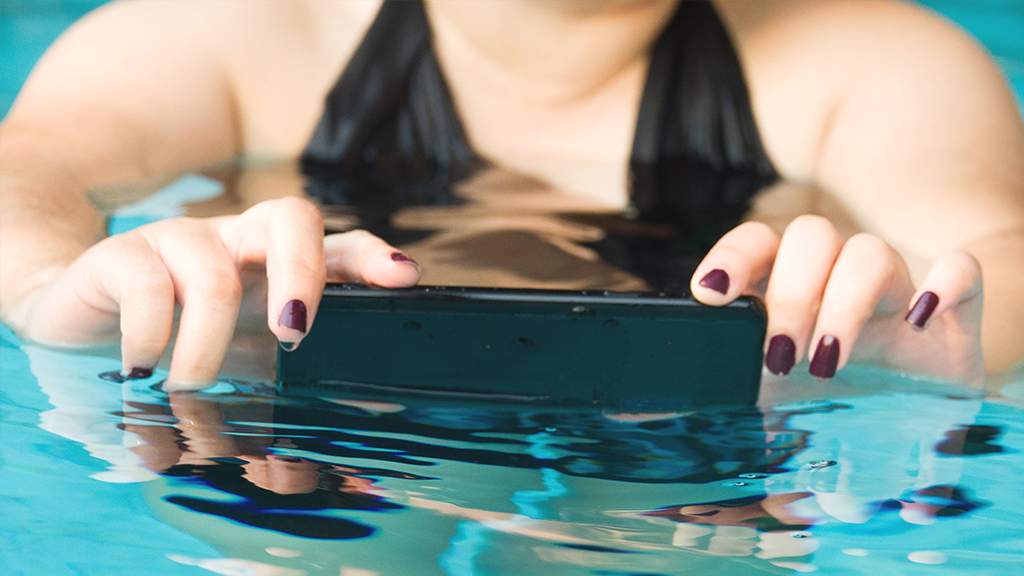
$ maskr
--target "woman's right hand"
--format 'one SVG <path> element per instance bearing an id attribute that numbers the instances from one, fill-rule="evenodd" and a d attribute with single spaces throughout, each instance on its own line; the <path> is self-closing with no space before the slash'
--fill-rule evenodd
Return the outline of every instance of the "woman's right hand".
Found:
<path id="1" fill-rule="evenodd" d="M 83 253 L 59 277 L 18 302 L 19 309 L 7 312 L 21 336 L 36 342 L 66 346 L 94 342 L 115 337 L 120 331 L 123 376 L 138 378 L 150 375 L 171 339 L 176 304 L 182 307 L 167 383 L 172 388 L 200 388 L 214 382 L 226 354 L 246 289 L 258 295 L 260 287 L 248 285 L 255 271 L 265 269 L 265 280 L 255 284 L 265 287 L 269 328 L 283 344 L 298 343 L 311 327 L 326 281 L 353 282 L 390 287 L 413 286 L 421 275 L 418 267 L 408 256 L 363 230 L 324 236 L 322 217 L 314 204 L 296 197 L 261 202 L 240 215 L 205 219 L 177 218 L 154 223 L 102 240 Z"/>

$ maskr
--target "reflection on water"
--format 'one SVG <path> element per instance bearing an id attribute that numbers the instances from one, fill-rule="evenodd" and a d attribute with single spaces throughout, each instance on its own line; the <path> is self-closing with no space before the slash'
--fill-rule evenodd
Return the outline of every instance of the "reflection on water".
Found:
<path id="1" fill-rule="evenodd" d="M 754 574 L 808 571 L 862 573 L 1011 573 L 1024 562 L 1024 506 L 1014 479 L 1024 476 L 1024 409 L 989 401 L 889 392 L 900 376 L 858 373 L 859 393 L 829 401 L 801 400 L 770 407 L 660 415 L 478 407 L 280 395 L 270 382 L 227 380 L 202 393 L 162 393 L 161 372 L 146 380 L 116 384 L 98 376 L 118 366 L 115 358 L 88 354 L 71 356 L 23 344 L 3 332 L 3 520 L 5 555 L 14 557 L 15 574 L 65 574 L 89 565 L 105 574 L 371 575 L 376 574 Z"/>
<path id="2" fill-rule="evenodd" d="M 401 247 L 422 264 L 423 284 L 567 289 L 687 291 L 690 275 L 701 257 L 723 231 L 724 220 L 709 221 L 704 228 L 666 212 L 653 219 L 638 218 L 632 211 L 616 211 L 579 196 L 553 190 L 544 183 L 497 169 L 483 170 L 433 201 L 398 207 L 360 197 L 360 203 L 352 206 L 322 206 L 327 231 L 334 232 L 363 227 Z M 98 194 L 96 204 L 113 216 L 111 229 L 123 230 L 127 219 L 138 224 L 141 206 L 154 213 L 205 216 L 235 214 L 265 199 L 303 195 L 304 181 L 291 161 L 221 165 L 203 170 L 202 175 L 221 184 L 223 193 L 211 196 L 206 183 L 196 180 L 188 187 L 168 176 Z M 846 235 L 859 231 L 850 216 L 831 198 L 806 185 L 781 181 L 753 198 L 748 216 L 781 229 L 798 214 L 817 213 L 830 217 Z M 153 205 L 149 195 L 170 185 L 181 189 L 181 206 Z M 729 188 L 729 180 L 718 177 L 705 185 Z"/>

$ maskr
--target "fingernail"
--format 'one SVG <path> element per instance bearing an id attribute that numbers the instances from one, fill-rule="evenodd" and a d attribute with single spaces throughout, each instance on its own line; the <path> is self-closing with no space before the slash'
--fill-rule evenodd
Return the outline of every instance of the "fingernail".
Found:
<path id="1" fill-rule="evenodd" d="M 306 326 L 307 310 L 305 304 L 300 300 L 296 299 L 288 302 L 284 307 L 279 318 L 279 326 L 295 330 L 302 333 L 306 333 Z"/>
<path id="2" fill-rule="evenodd" d="M 939 303 L 939 298 L 934 292 L 926 291 L 919 298 L 905 318 L 906 321 L 918 329 L 923 329 L 926 323 L 938 305 Z"/>
<path id="3" fill-rule="evenodd" d="M 396 262 L 405 263 L 410 263 L 414 265 L 418 265 L 411 257 L 401 252 L 396 252 L 391 253 L 391 259 Z"/>
<path id="4" fill-rule="evenodd" d="M 729 288 L 730 282 L 729 276 L 724 270 L 718 269 L 714 269 L 704 276 L 699 282 L 700 286 L 716 291 L 722 294 L 726 294 Z"/>
<path id="5" fill-rule="evenodd" d="M 796 349 L 794 341 L 790 337 L 780 334 L 771 338 L 765 360 L 765 364 L 769 371 L 777 375 L 787 375 L 795 364 L 795 353 Z"/>
<path id="6" fill-rule="evenodd" d="M 815 353 L 809 368 L 810 374 L 821 379 L 828 379 L 835 375 L 840 352 L 840 345 L 838 339 L 830 335 L 826 335 L 821 338 L 816 348 Z"/>
<path id="7" fill-rule="evenodd" d="M 133 380 L 150 378 L 153 373 L 153 368 L 145 368 L 133 367 L 129 374 L 126 376 L 126 380 Z"/>

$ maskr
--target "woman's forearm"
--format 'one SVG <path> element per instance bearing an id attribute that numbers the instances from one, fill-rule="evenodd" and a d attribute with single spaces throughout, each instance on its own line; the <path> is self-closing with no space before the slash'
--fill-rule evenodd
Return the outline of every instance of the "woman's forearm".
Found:
<path id="1" fill-rule="evenodd" d="M 102 220 L 90 203 L 78 178 L 58 161 L 59 153 L 47 155 L 43 147 L 33 144 L 30 138 L 3 128 L 0 132 L 0 319 L 16 328 L 23 327 L 23 305 L 29 295 L 53 280 L 84 251 L 103 236 Z"/>

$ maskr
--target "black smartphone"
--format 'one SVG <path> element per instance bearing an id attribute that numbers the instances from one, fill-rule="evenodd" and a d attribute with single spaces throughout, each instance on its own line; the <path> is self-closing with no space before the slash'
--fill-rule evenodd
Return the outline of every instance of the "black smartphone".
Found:
<path id="1" fill-rule="evenodd" d="M 766 329 L 766 311 L 759 299 L 743 297 L 724 307 L 706 307 L 690 297 L 653 293 L 442 287 L 383 289 L 343 284 L 327 286 L 312 329 L 296 350 L 279 352 L 278 379 L 283 393 L 373 398 L 411 396 L 552 406 L 609 408 L 624 411 L 670 411 L 710 405 L 752 405 L 757 399 L 763 359 L 762 346 Z"/>

